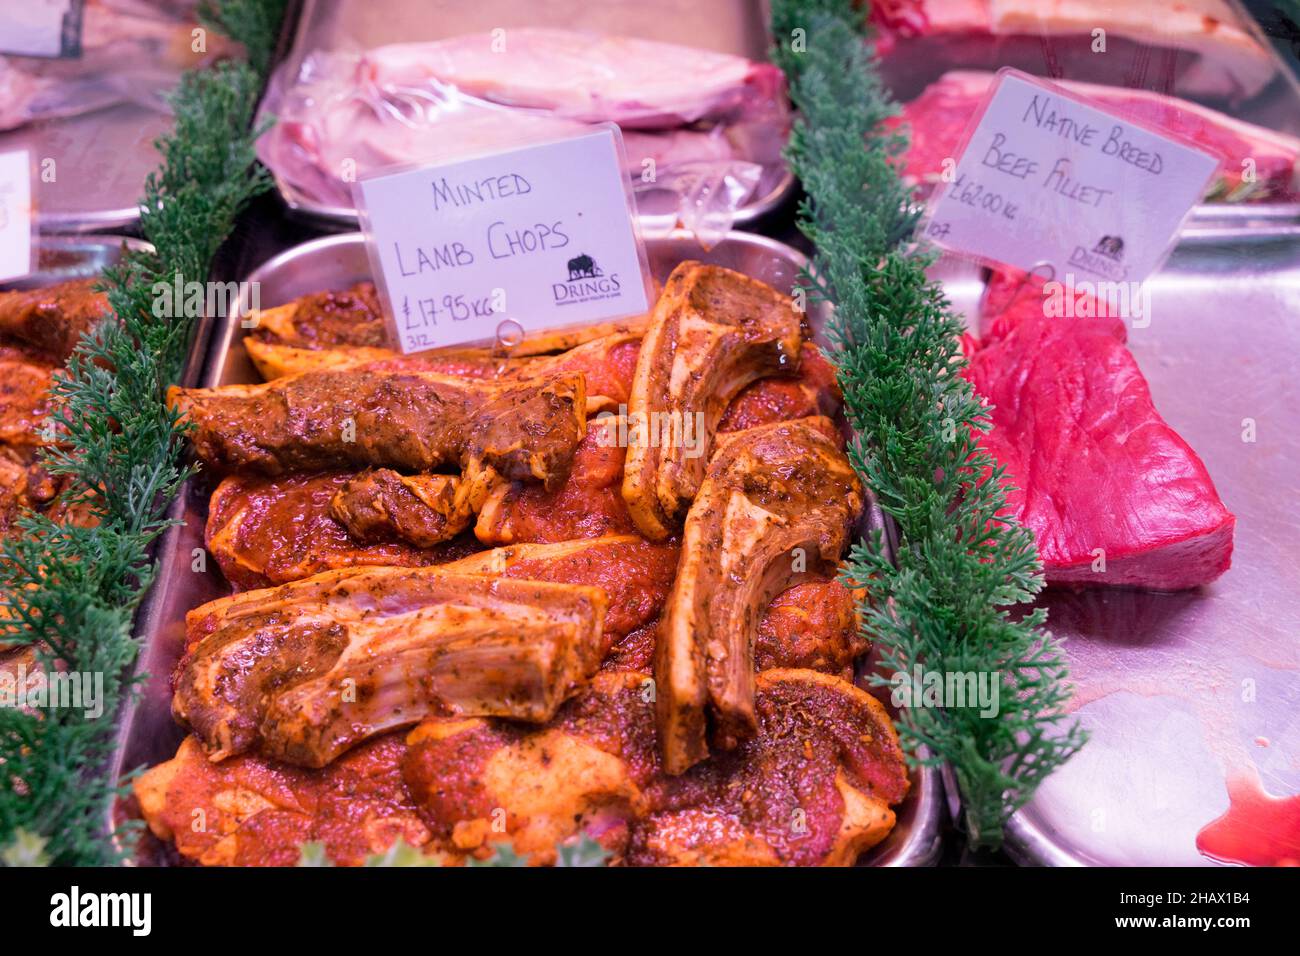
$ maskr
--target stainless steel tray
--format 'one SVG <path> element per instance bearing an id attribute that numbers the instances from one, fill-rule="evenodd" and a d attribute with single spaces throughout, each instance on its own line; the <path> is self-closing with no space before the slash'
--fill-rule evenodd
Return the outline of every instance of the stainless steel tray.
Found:
<path id="1" fill-rule="evenodd" d="M 153 247 L 143 240 L 107 234 L 87 234 L 83 235 L 37 235 L 33 247 L 36 253 L 36 268 L 28 275 L 0 283 L 0 289 L 17 289 L 38 288 L 73 279 L 97 276 L 107 267 L 117 264 L 121 260 L 123 248 L 150 252 Z"/>
<path id="2" fill-rule="evenodd" d="M 1192 591 L 1161 593 L 1133 589 L 1051 590 L 1043 597 L 1052 631 L 1063 638 L 1076 692 L 1072 709 L 1093 737 L 1083 750 L 1043 784 L 1033 800 L 1012 818 L 1007 849 L 1021 863 L 1048 865 L 1212 865 L 1196 848 L 1197 832 L 1229 809 L 1226 780 L 1257 772 L 1265 790 L 1281 797 L 1300 792 L 1300 518 L 1293 504 L 1300 467 L 1300 394 L 1295 367 L 1300 351 L 1300 225 L 1247 225 L 1187 228 L 1167 265 L 1152 279 L 1151 326 L 1130 330 L 1129 344 L 1151 387 L 1157 409 L 1203 459 L 1224 501 L 1237 518 L 1233 567 L 1214 584 Z M 947 286 L 957 306 L 972 315 L 979 292 L 966 281 Z M 1247 419 L 1255 420 L 1256 442 L 1242 441 Z"/>
<path id="3" fill-rule="evenodd" d="M 36 226 L 43 232 L 90 232 L 132 227 L 139 219 L 139 205 L 147 175 L 161 162 L 152 142 L 172 125 L 172 117 L 136 104 L 125 103 L 78 116 L 35 123 L 0 134 L 0 151 L 28 149 L 37 168 L 44 159 L 54 159 L 55 180 L 47 183 L 40 175 L 33 178 Z"/>
<path id="4" fill-rule="evenodd" d="M 770 43 L 766 3 L 761 0 L 716 0 L 705 6 L 694 0 L 660 0 L 652 5 L 636 0 L 606 0 L 598 5 L 542 0 L 520 5 L 516 0 L 484 0 L 471 4 L 449 0 L 427 0 L 417 5 L 381 0 L 306 0 L 287 62 L 295 72 L 305 56 L 314 51 L 364 49 L 398 41 L 431 40 L 506 26 L 550 26 L 625 34 L 728 52 L 765 61 Z M 753 194 L 734 214 L 734 225 L 747 225 L 778 208 L 794 190 L 795 178 L 783 162 L 766 165 Z M 313 200 L 275 174 L 275 183 L 288 208 L 300 217 L 328 228 L 353 230 L 358 227 L 357 209 Z M 677 225 L 676 197 L 661 191 L 638 197 L 639 219 L 643 233 L 667 233 Z"/>
<path id="5" fill-rule="evenodd" d="M 193 552 L 204 547 L 203 530 L 208 504 L 206 489 L 197 479 L 186 484 L 171 515 L 185 523 L 171 529 L 160 544 L 160 575 L 142 611 L 137 630 L 143 643 L 140 671 L 149 675 L 140 695 L 124 714 L 113 771 L 119 777 L 125 772 L 171 759 L 184 734 L 171 718 L 169 677 L 183 647 L 185 612 L 201 603 L 230 593 L 215 566 L 203 573 L 190 571 Z M 247 278 L 260 284 L 261 306 L 267 309 L 320 289 L 344 287 L 371 277 L 362 235 L 353 233 L 322 238 L 297 246 L 269 260 Z M 806 260 L 799 252 L 772 239 L 734 231 L 707 252 L 683 232 L 646 240 L 650 267 L 661 281 L 680 260 L 693 258 L 742 271 L 782 289 L 790 290 Z M 912 792 L 898 811 L 898 824 L 893 833 L 862 862 L 879 866 L 923 866 L 935 863 L 941 848 L 942 786 L 937 770 L 914 771 Z M 244 333 L 237 316 L 230 316 L 215 333 L 201 383 L 206 387 L 259 381 L 239 341 Z M 825 308 L 810 311 L 810 320 L 819 331 L 827 316 Z M 880 526 L 881 514 L 873 506 L 863 529 Z"/>

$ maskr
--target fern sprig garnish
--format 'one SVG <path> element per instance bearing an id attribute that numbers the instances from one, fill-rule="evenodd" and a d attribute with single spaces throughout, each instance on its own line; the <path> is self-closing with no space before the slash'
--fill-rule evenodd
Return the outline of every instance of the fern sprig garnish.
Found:
<path id="1" fill-rule="evenodd" d="M 189 471 L 181 464 L 182 436 L 176 413 L 165 404 L 165 389 L 179 377 L 194 328 L 186 315 L 155 314 L 156 283 L 207 280 L 211 260 L 247 202 L 270 184 L 265 170 L 254 170 L 252 115 L 261 83 L 259 72 L 244 63 L 226 63 L 206 71 L 185 74 L 171 98 L 176 128 L 156 144 L 164 164 L 146 181 L 139 229 L 157 252 L 132 251 L 102 279 L 114 317 L 84 337 L 53 384 L 52 438 L 41 453 L 47 468 L 67 480 L 61 503 L 82 509 L 90 522 L 59 523 L 44 515 L 27 515 L 0 545 L 0 642 L 32 647 L 42 667 L 97 676 L 103 683 L 97 709 L 60 707 L 33 712 L 0 706 L 0 863 L 16 864 L 94 865 L 114 862 L 119 854 L 103 836 L 108 802 L 120 789 L 106 774 L 121 702 L 134 685 L 127 676 L 139 650 L 132 629 L 134 613 L 155 575 L 150 550 L 169 525 L 166 510 Z M 242 0 L 240 10 L 283 9 L 280 0 Z"/>
<path id="2" fill-rule="evenodd" d="M 1063 716 L 1068 676 L 1060 645 L 1045 629 L 1045 612 L 1025 609 L 1043 585 L 1031 532 L 999 516 L 1006 506 L 1005 474 L 975 437 L 990 427 L 987 409 L 962 376 L 961 322 L 927 271 L 935 255 L 911 239 L 920 213 L 894 167 L 906 139 L 883 124 L 898 111 L 881 80 L 858 12 L 848 0 L 776 0 L 773 7 L 774 58 L 785 70 L 798 114 L 787 155 L 807 194 L 800 206 L 800 228 L 816 246 L 812 268 L 802 277 L 811 297 L 832 300 L 836 310 L 828 330 L 848 418 L 856 433 L 849 457 L 901 534 L 894 564 L 881 557 L 878 541 L 858 544 L 850 553 L 846 578 L 871 590 L 872 602 L 862 607 L 863 627 L 879 649 L 884 673 L 911 674 L 918 665 L 931 672 L 999 675 L 1000 708 L 995 716 L 981 716 L 980 706 L 914 706 L 902 711 L 900 734 L 921 763 L 950 766 L 960 788 L 971 844 L 996 848 L 1010 815 L 1029 799 L 1040 782 L 1084 743 L 1084 733 Z"/>

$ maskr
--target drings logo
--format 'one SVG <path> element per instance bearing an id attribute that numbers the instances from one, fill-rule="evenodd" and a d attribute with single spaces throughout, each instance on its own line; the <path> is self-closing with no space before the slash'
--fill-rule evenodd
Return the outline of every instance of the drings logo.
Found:
<path id="1" fill-rule="evenodd" d="M 568 273 L 570 281 L 585 278 L 596 278 L 604 275 L 594 260 L 588 254 L 582 254 L 568 261 Z"/>
<path id="2" fill-rule="evenodd" d="M 1076 246 L 1069 260 L 1070 265 L 1078 267 L 1086 271 L 1102 277 L 1116 280 L 1125 278 L 1127 271 L 1122 264 L 1124 252 L 1124 242 L 1121 237 L 1106 235 L 1101 237 L 1090 251 L 1081 246 Z"/>
<path id="3" fill-rule="evenodd" d="M 621 293 L 621 283 L 617 272 L 606 276 L 594 258 L 584 253 L 567 260 L 567 281 L 552 284 L 553 301 L 558 305 L 568 305 L 619 297 Z"/>
<path id="4" fill-rule="evenodd" d="M 1093 252 L 1116 262 L 1122 261 L 1124 245 L 1122 238 L 1115 236 L 1103 236 L 1094 247 Z"/>

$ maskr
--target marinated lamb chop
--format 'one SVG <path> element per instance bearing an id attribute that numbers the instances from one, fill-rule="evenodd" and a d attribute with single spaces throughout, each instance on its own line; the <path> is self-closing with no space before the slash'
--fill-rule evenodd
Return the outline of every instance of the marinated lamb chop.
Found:
<path id="1" fill-rule="evenodd" d="M 293 764 L 319 768 L 361 741 L 437 713 L 498 715 L 539 723 L 550 718 L 562 701 L 596 670 L 603 652 L 604 591 L 592 587 L 504 579 L 432 568 L 366 568 L 331 572 L 288 585 L 211 602 L 190 613 L 191 648 L 178 667 L 172 713 L 192 729 L 215 761 L 253 749 Z"/>
<path id="2" fill-rule="evenodd" d="M 98 279 L 77 279 L 37 289 L 0 291 L 0 335 L 26 344 L 60 363 L 69 356 L 81 338 L 110 312 L 106 294 L 93 290 Z"/>
<path id="3" fill-rule="evenodd" d="M 623 491 L 631 516 L 643 535 L 659 541 L 676 532 L 699 486 L 718 424 L 731 401 L 747 384 L 765 376 L 796 373 L 803 339 L 800 317 L 789 298 L 762 283 L 727 269 L 688 261 L 679 265 L 668 278 L 641 347 L 628 408 L 630 428 Z"/>
<path id="4" fill-rule="evenodd" d="M 30 349 L 0 345 L 0 445 L 18 447 L 43 445 L 41 431 L 53 406 L 49 393 L 57 365 Z"/>
<path id="5" fill-rule="evenodd" d="M 325 571 L 361 565 L 403 566 L 410 567 L 441 564 L 481 548 L 472 536 L 464 535 L 427 547 L 415 545 L 395 534 L 371 543 L 361 539 L 334 515 L 332 503 L 356 478 L 356 471 L 295 474 L 275 478 L 233 475 L 222 480 L 211 497 L 204 542 L 227 580 L 237 589 L 256 589 L 298 580 Z"/>
<path id="6" fill-rule="evenodd" d="M 406 542 L 418 548 L 429 548 L 452 538 L 467 528 L 472 517 L 468 502 L 457 492 L 462 480 L 452 476 L 430 474 L 404 476 L 390 469 L 375 469 L 348 479 L 330 501 L 331 514 L 358 540 L 376 543 L 394 540 Z"/>
<path id="7" fill-rule="evenodd" d="M 1078 585 L 1131 586 L 1175 590 L 1209 583 L 1225 572 L 1231 564 L 1235 518 L 1224 506 L 1200 458 L 1155 409 L 1146 381 L 1127 347 L 1125 325 L 1116 318 L 1053 318 L 1046 316 L 1040 285 L 1032 284 L 1012 298 L 1004 281 L 991 293 L 1001 312 L 982 341 L 968 343 L 970 363 L 964 374 L 990 406 L 991 430 L 977 437 L 1011 475 L 1007 513 L 1033 531 L 1047 582 Z"/>
<path id="8" fill-rule="evenodd" d="M 516 580 L 534 580 L 599 588 L 606 597 L 602 656 L 607 655 L 635 633 L 653 626 L 659 617 L 673 582 L 679 555 L 677 544 L 649 542 L 635 535 L 614 535 L 605 537 L 548 544 L 524 544 L 484 551 L 445 566 L 447 570 L 462 573 L 488 574 Z"/>
<path id="9" fill-rule="evenodd" d="M 758 719 L 754 708 L 754 645 L 759 612 L 774 596 L 808 572 L 825 573 L 835 568 L 848 542 L 850 528 L 864 507 L 863 489 L 827 422 L 819 428 L 802 421 L 752 428 L 726 443 L 713 458 L 687 517 L 677 577 L 665 613 L 656 655 L 659 731 L 668 773 L 679 774 L 707 757 L 710 724 L 716 745 L 729 750 L 755 731 Z"/>
<path id="10" fill-rule="evenodd" d="M 460 489 L 477 507 L 492 478 L 539 480 L 553 487 L 567 472 L 574 450 L 585 433 L 586 382 L 579 373 L 499 386 L 415 371 L 376 371 L 346 368 L 301 374 L 260 385 L 234 385 L 210 389 L 170 389 L 169 400 L 194 427 L 191 437 L 198 455 L 216 470 L 245 469 L 273 476 L 295 470 L 377 465 L 422 473 L 446 465 L 462 467 L 468 479 Z"/>
<path id="11" fill-rule="evenodd" d="M 479 851 L 485 840 L 501 839 L 492 826 L 497 805 L 507 812 L 502 821 L 516 850 L 534 854 L 535 863 L 550 859 L 556 838 L 575 833 L 574 819 L 613 849 L 624 853 L 629 842 L 628 809 L 649 812 L 644 795 L 672 785 L 658 769 L 649 675 L 623 671 L 598 674 L 545 728 L 525 733 L 518 724 L 470 718 L 431 718 L 411 734 L 418 747 L 430 747 L 426 762 L 407 762 L 421 793 L 430 795 L 424 811 L 442 834 L 431 850 Z M 399 836 L 414 846 L 425 845 L 432 836 L 398 778 L 405 747 L 400 734 L 391 733 L 351 749 L 321 770 L 297 768 L 248 753 L 211 763 L 196 737 L 187 738 L 174 759 L 147 772 L 135 783 L 135 792 L 152 832 L 175 843 L 182 855 L 209 865 L 292 865 L 304 840 L 321 840 L 334 863 L 357 864 L 368 853 L 382 852 Z M 675 549 L 629 537 L 590 542 L 499 549 L 470 559 L 476 570 L 557 580 L 603 581 L 611 594 L 605 628 L 625 629 L 657 614 L 675 568 Z M 804 655 L 829 660 L 843 644 L 838 611 L 852 595 L 835 582 L 811 582 L 785 591 L 770 607 L 759 632 L 770 636 L 767 661 L 780 664 Z M 490 793 L 477 800 L 479 762 L 501 743 L 502 736 L 514 741 L 514 753 L 492 758 L 496 781 L 513 772 L 512 801 L 498 804 Z M 525 778 L 522 773 L 539 759 L 546 762 L 539 777 Z M 419 780 L 431 773 L 444 774 L 436 792 Z M 643 824 L 656 832 L 683 815 Z M 836 680 L 834 693 L 861 694 Z M 204 828 L 194 830 L 195 811 L 203 812 Z M 639 764 L 628 783 L 627 763 Z M 830 799 L 816 805 L 833 813 Z M 697 846 L 691 852 L 704 855 L 709 848 Z M 678 812 L 686 797 L 674 797 Z"/>
<path id="12" fill-rule="evenodd" d="M 303 842 L 322 841 L 327 857 L 337 865 L 360 865 L 368 855 L 385 851 L 400 838 L 414 846 L 426 845 L 432 835 L 420 819 L 401 777 L 401 760 L 407 749 L 399 732 L 361 744 L 320 770 L 295 767 L 246 754 L 212 764 L 196 737 L 186 737 L 174 758 L 151 768 L 135 780 L 132 789 L 150 830 L 158 838 L 172 842 L 183 858 L 210 866 L 291 866 L 298 863 Z"/>
<path id="13" fill-rule="evenodd" d="M 517 542 L 550 542 L 636 532 L 621 492 L 625 451 L 619 440 L 621 419 L 616 416 L 602 416 L 588 423 L 588 434 L 577 448 L 569 475 L 557 488 L 549 490 L 534 484 L 515 482 L 499 486 L 482 506 L 475 527 L 476 537 L 487 544 L 507 544 Z"/>
<path id="14" fill-rule="evenodd" d="M 500 349 L 458 346 L 436 349 L 406 357 L 388 347 L 382 308 L 372 282 L 360 282 L 346 290 L 312 293 L 283 306 L 258 312 L 255 325 L 242 342 L 262 377 L 269 380 L 286 375 L 335 367 L 396 360 L 422 370 L 478 378 L 495 378 L 505 369 L 514 369 L 516 375 L 527 375 L 530 365 L 515 360 L 564 352 L 600 338 L 631 333 L 637 339 L 642 320 L 622 320 L 567 330 L 530 333 L 509 349 L 509 359 Z"/>
<path id="15" fill-rule="evenodd" d="M 572 470 L 560 486 L 552 491 L 531 483 L 517 482 L 500 486 L 482 507 L 474 530 L 478 538 L 488 544 L 555 541 L 638 531 L 622 495 L 626 439 L 631 435 L 625 419 L 604 412 L 588 423 L 588 434 L 576 451 Z M 728 406 L 719 425 L 718 436 L 779 421 L 835 413 L 840 401 L 833 368 L 812 344 L 805 344 L 797 378 L 764 378 L 750 384 Z"/>
<path id="16" fill-rule="evenodd" d="M 627 862 L 639 865 L 848 865 L 887 834 L 895 822 L 890 806 L 903 800 L 909 785 L 900 745 L 883 707 L 870 695 L 837 678 L 802 670 L 771 670 L 757 677 L 758 730 L 739 750 L 714 757 L 683 776 L 668 776 L 661 766 L 654 719 L 654 684 L 646 673 L 605 672 L 567 703 L 549 726 L 534 731 L 494 720 L 430 719 L 409 734 L 403 776 L 435 843 L 459 852 L 482 854 L 500 840 L 539 864 L 553 861 L 555 845 L 584 831 Z"/>

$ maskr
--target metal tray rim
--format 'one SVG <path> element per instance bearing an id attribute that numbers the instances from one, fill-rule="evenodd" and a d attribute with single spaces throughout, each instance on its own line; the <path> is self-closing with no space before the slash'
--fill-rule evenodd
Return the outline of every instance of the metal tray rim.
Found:
<path id="1" fill-rule="evenodd" d="M 335 228 L 356 229 L 360 223 L 355 207 L 333 205 L 304 197 L 277 172 L 271 171 L 278 193 L 291 213 L 300 218 Z M 767 193 L 741 206 L 733 214 L 733 225 L 747 225 L 780 207 L 791 195 L 796 187 L 794 173 L 783 164 L 782 176 Z M 678 230 L 675 216 L 638 214 L 638 225 L 646 236 L 669 236 Z"/>

